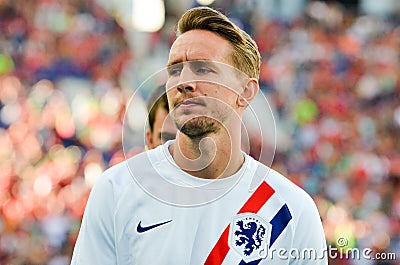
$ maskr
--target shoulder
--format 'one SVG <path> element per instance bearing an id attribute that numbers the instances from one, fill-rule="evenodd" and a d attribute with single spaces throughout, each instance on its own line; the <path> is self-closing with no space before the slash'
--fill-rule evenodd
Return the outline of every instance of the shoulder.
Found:
<path id="1" fill-rule="evenodd" d="M 275 190 L 280 197 L 285 201 L 291 204 L 294 204 L 298 206 L 301 204 L 306 204 L 313 203 L 311 196 L 304 190 L 300 187 L 295 184 L 289 179 L 273 169 L 269 168 L 269 172 L 266 178 L 266 180 Z"/>
<path id="2" fill-rule="evenodd" d="M 267 183 L 269 183 L 279 197 L 281 202 L 287 205 L 287 207 L 293 219 L 293 223 L 295 231 L 296 237 L 303 238 L 303 243 L 295 241 L 297 245 L 302 245 L 302 244 L 311 246 L 315 243 L 318 248 L 324 249 L 324 234 L 322 226 L 320 214 L 314 201 L 308 193 L 285 177 L 281 174 L 270 168 L 270 172 L 266 178 Z M 314 243 L 308 241 L 314 241 Z"/>
<path id="3" fill-rule="evenodd" d="M 149 167 L 154 166 L 154 162 L 158 160 L 154 158 L 159 156 L 160 150 L 156 149 L 152 149 L 138 154 L 105 170 L 101 176 L 96 182 L 96 186 L 99 182 L 99 185 L 110 184 L 114 186 L 121 186 L 123 187 L 129 184 L 134 182 L 134 174 L 144 170 Z"/>
<path id="4" fill-rule="evenodd" d="M 257 170 L 264 175 L 264 180 L 274 191 L 274 196 L 278 197 L 281 202 L 282 203 L 287 205 L 295 220 L 306 212 L 316 214 L 318 215 L 317 209 L 315 204 L 313 200 L 309 194 L 300 187 L 295 184 L 286 177 L 281 174 L 273 169 L 255 161 L 257 166 Z"/>
<path id="5" fill-rule="evenodd" d="M 280 196 L 284 200 L 290 202 L 294 202 L 299 203 L 299 200 L 303 200 L 307 201 L 311 199 L 307 192 L 300 187 L 295 184 L 285 176 L 271 168 L 265 165 L 250 157 L 249 156 L 250 161 L 250 165 L 253 169 L 253 174 L 261 176 L 267 184 L 273 188 L 276 194 Z"/>

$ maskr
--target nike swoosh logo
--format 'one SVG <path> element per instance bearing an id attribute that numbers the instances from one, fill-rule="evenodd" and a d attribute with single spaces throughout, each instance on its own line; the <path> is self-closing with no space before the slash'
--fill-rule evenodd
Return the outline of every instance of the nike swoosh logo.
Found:
<path id="1" fill-rule="evenodd" d="M 152 225 L 144 227 L 141 224 L 141 220 L 138 224 L 137 227 L 137 231 L 138 233 L 142 233 L 155 228 L 168 223 L 173 221 L 171 220 L 167 221 L 164 222 L 160 223 L 159 223 Z"/>

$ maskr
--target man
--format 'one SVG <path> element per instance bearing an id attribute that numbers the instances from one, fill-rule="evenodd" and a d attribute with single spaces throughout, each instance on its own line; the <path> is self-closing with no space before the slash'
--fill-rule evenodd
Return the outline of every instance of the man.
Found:
<path id="1" fill-rule="evenodd" d="M 179 130 L 176 139 L 131 159 L 106 171 L 93 188 L 85 212 L 82 225 L 73 256 L 72 264 L 327 264 L 325 237 L 316 206 L 306 193 L 281 175 L 256 161 L 241 151 L 240 122 L 243 111 L 258 91 L 258 81 L 260 58 L 255 42 L 221 13 L 209 8 L 201 7 L 188 10 L 178 22 L 178 37 L 171 47 L 168 64 L 167 96 L 173 119 Z M 261 176 L 261 182 L 253 181 Z"/>
<path id="2" fill-rule="evenodd" d="M 147 145 L 149 149 L 153 149 L 161 144 L 163 144 L 169 140 L 175 139 L 177 129 L 169 115 L 169 110 L 167 97 L 165 89 L 165 86 L 160 86 L 151 94 L 147 104 L 148 113 L 148 120 L 149 128 L 146 132 L 146 139 Z"/>

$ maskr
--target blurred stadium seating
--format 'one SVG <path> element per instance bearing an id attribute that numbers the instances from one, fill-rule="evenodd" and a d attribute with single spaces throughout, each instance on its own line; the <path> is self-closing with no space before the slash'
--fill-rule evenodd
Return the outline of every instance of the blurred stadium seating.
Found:
<path id="1" fill-rule="evenodd" d="M 166 23 L 160 31 L 145 34 L 145 42 L 131 41 L 122 25 L 95 1 L 61 0 L 2 0 L 0 6 L 0 264 L 68 264 L 90 189 L 98 176 L 108 167 L 124 159 L 121 143 L 121 130 L 124 111 L 132 90 L 143 77 L 151 74 L 146 67 L 138 69 L 137 65 L 145 65 L 146 61 L 166 62 L 167 49 L 174 38 L 173 25 L 183 9 L 197 4 L 182 4 L 174 8 L 170 1 L 166 1 Z M 215 1 L 212 6 L 217 7 L 234 19 L 257 40 L 263 59 L 260 86 L 275 110 L 278 128 L 278 146 L 272 166 L 312 194 L 321 214 L 328 243 L 334 247 L 339 237 L 346 237 L 349 247 L 370 247 L 376 252 L 395 252 L 400 259 L 400 54 L 400 37 L 399 14 L 387 16 L 371 16 L 346 8 L 335 2 L 298 1 L 297 9 L 280 13 L 267 12 L 269 7 L 257 7 L 262 1 L 231 1 Z M 329 264 L 397 264 L 393 263 L 367 263 L 335 259 Z M 139 50 L 146 46 L 144 53 L 135 53 L 135 44 Z M 136 152 L 142 151 L 142 146 L 138 146 Z"/>

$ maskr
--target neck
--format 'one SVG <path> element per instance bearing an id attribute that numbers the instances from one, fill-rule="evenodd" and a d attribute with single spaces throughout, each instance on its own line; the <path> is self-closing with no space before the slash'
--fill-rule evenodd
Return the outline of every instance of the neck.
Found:
<path id="1" fill-rule="evenodd" d="M 235 132 L 231 133 L 225 130 L 226 131 L 215 134 L 210 134 L 206 136 L 197 138 L 191 138 L 179 131 L 175 144 L 171 145 L 169 149 L 172 156 L 176 164 L 187 173 L 196 177 L 210 179 L 222 178 L 230 176 L 239 170 L 244 161 L 244 158 L 241 151 L 241 142 L 240 133 Z"/>

